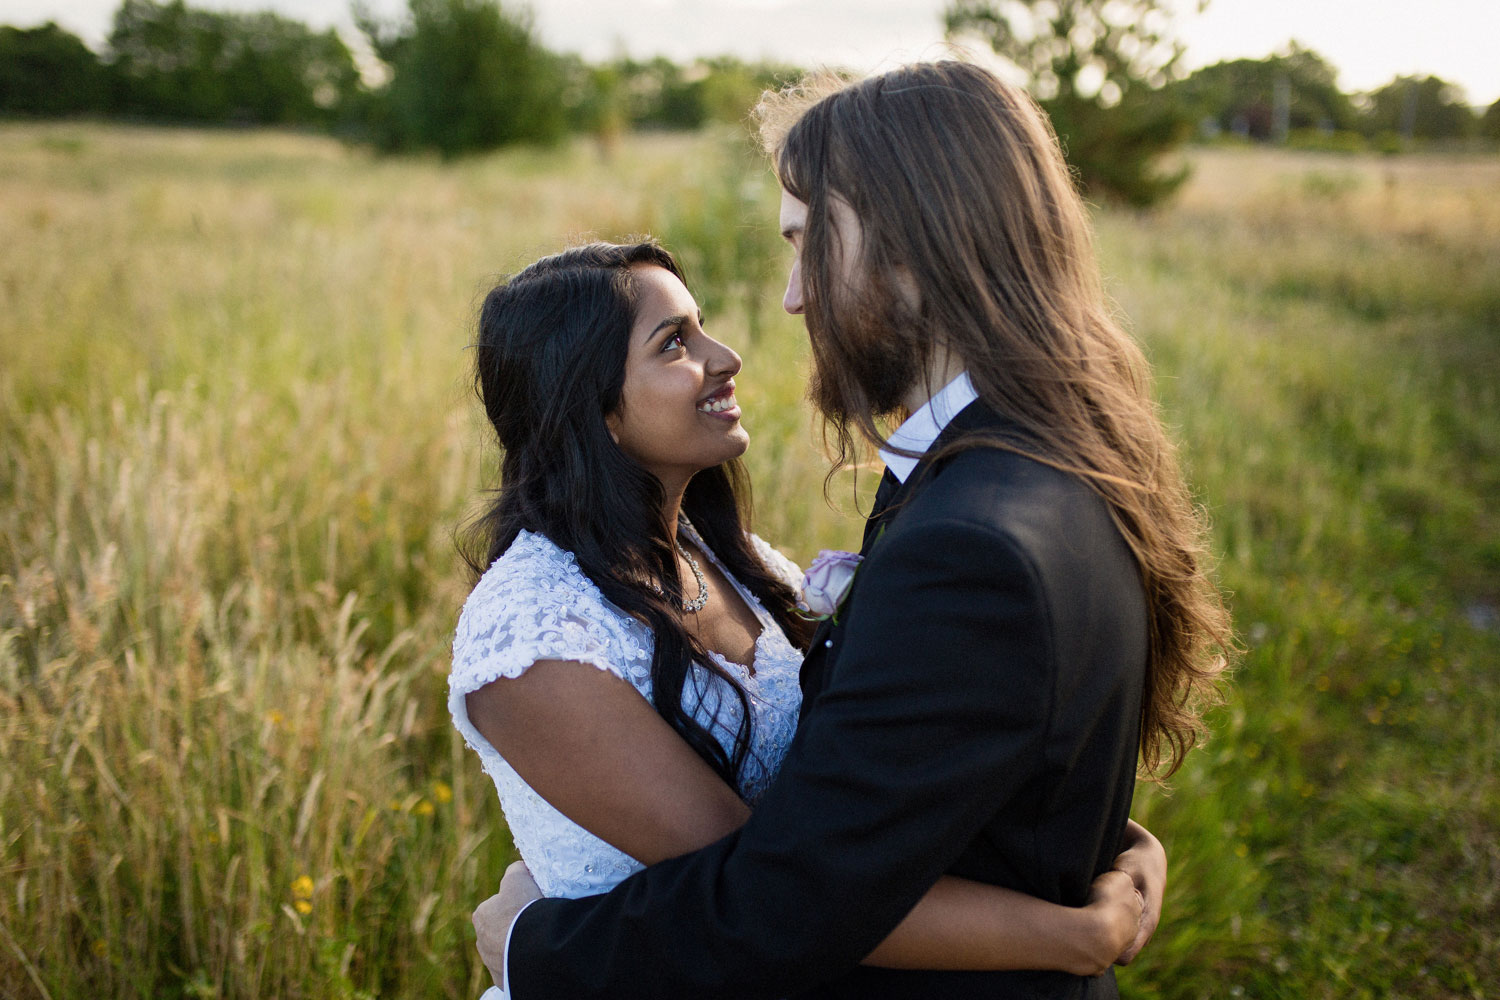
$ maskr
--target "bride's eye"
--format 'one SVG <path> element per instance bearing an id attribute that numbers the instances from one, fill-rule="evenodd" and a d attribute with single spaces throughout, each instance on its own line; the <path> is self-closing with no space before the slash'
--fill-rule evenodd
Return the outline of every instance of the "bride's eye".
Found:
<path id="1" fill-rule="evenodd" d="M 685 344 L 680 331 L 673 334 L 666 339 L 661 350 L 663 354 L 672 350 L 685 349 Z"/>

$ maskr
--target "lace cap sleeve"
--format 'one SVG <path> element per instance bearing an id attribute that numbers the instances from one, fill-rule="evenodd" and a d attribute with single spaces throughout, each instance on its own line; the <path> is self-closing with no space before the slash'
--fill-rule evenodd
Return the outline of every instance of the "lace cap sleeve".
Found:
<path id="1" fill-rule="evenodd" d="M 803 583 L 803 570 L 794 562 L 755 533 L 748 533 L 753 550 L 772 574 L 785 583 L 797 594 L 801 594 Z"/>
<path id="2" fill-rule="evenodd" d="M 573 556 L 541 536 L 524 531 L 479 581 L 466 602 L 455 633 L 449 685 L 451 705 L 461 705 L 463 696 L 497 679 L 518 677 L 539 660 L 565 660 L 586 663 L 619 676 L 639 688 L 649 677 L 649 654 L 633 621 L 607 603 L 597 588 L 580 570 Z"/>

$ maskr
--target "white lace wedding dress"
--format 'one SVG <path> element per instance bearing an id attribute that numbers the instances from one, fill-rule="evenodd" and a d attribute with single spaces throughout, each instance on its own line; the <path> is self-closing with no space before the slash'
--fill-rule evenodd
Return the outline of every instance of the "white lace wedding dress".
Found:
<path id="1" fill-rule="evenodd" d="M 469 721 L 464 696 L 496 679 L 518 677 L 538 660 L 580 661 L 622 677 L 649 700 L 653 637 L 643 625 L 611 605 L 577 565 L 574 556 L 541 535 L 523 530 L 505 553 L 492 564 L 467 599 L 455 633 L 449 704 L 454 723 L 492 778 L 517 849 L 544 895 L 574 898 L 604 892 L 644 866 L 566 818 L 527 784 Z M 734 585 L 763 626 L 755 647 L 754 671 L 715 655 L 746 689 L 752 715 L 752 743 L 740 780 L 740 794 L 753 805 L 774 778 L 794 734 L 800 702 L 799 672 L 802 657 L 762 605 L 718 561 L 688 525 L 683 530 Z M 722 679 L 697 667 L 684 687 L 684 708 L 730 749 L 741 717 L 741 706 Z M 801 571 L 777 551 L 752 534 L 751 540 L 767 567 L 797 590 Z"/>

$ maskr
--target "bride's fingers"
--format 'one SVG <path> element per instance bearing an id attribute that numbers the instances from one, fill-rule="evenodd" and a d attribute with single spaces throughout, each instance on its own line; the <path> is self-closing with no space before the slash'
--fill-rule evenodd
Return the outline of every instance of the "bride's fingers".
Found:
<path id="1" fill-rule="evenodd" d="M 1135 889 L 1135 894 L 1139 910 L 1137 931 L 1135 937 L 1126 948 L 1115 960 L 1115 964 L 1122 966 L 1127 965 L 1137 957 L 1154 932 L 1155 924 L 1150 918 L 1149 911 L 1144 898 L 1139 889 Z"/>

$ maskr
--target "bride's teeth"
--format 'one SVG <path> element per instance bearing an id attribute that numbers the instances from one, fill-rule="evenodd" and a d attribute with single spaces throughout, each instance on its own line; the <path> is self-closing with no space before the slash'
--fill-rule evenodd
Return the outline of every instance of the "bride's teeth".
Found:
<path id="1" fill-rule="evenodd" d="M 737 402 L 734 396 L 731 395 L 722 399 L 705 402 L 698 407 L 702 412 L 711 413 L 722 412 L 735 406 Z"/>

